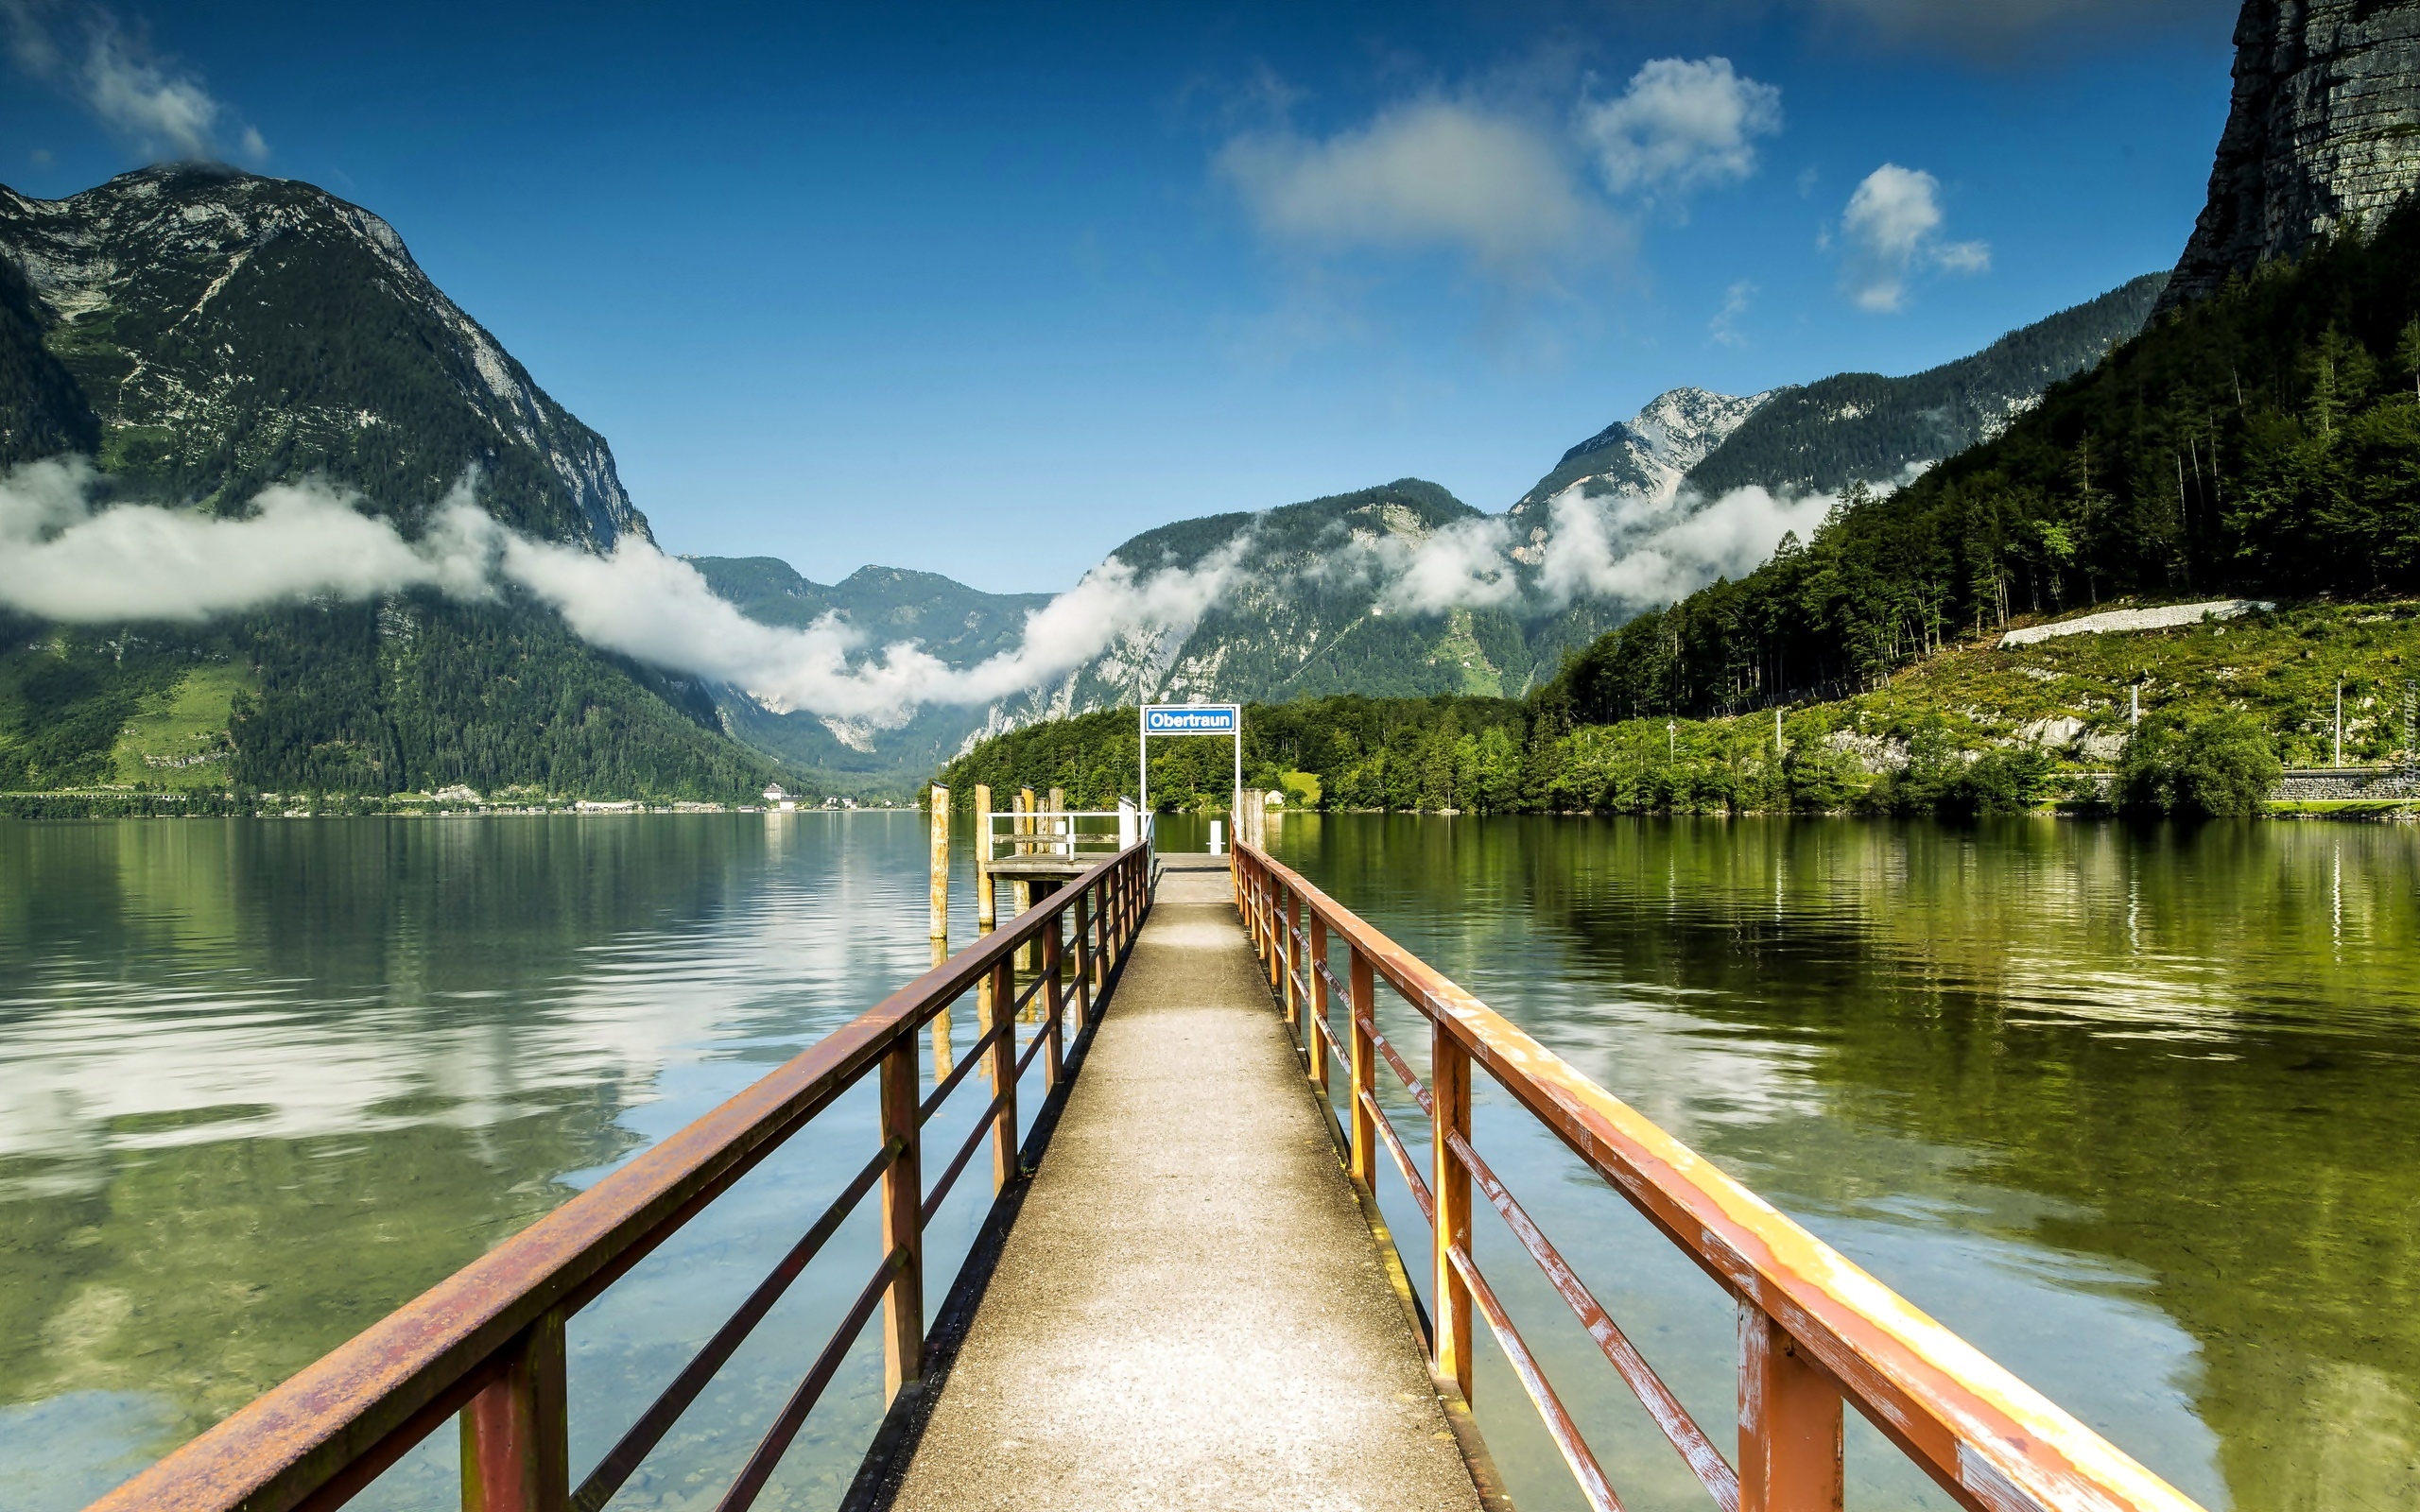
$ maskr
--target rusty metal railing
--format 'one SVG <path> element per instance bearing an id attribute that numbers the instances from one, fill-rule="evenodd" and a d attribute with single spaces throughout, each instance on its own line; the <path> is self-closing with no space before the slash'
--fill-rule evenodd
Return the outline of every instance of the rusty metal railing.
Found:
<path id="1" fill-rule="evenodd" d="M 1038 1055 L 1054 1088 L 1063 1076 L 1069 1008 L 1080 1033 L 1129 954 L 1153 888 L 1147 844 L 1137 843 L 1102 862 L 789 1061 L 95 1503 L 91 1512 L 282 1512 L 339 1506 L 451 1417 L 460 1417 L 463 1507 L 480 1512 L 596 1512 L 631 1475 L 844 1220 L 871 1194 L 880 1205 L 883 1258 L 719 1503 L 718 1512 L 749 1507 L 877 1308 L 885 1349 L 886 1401 L 922 1373 L 926 1334 L 923 1229 L 988 1137 L 995 1194 L 1019 1175 L 1016 1086 Z M 578 1486 L 570 1481 L 565 1322 L 849 1090 L 871 1075 L 878 1080 L 881 1143 L 841 1194 Z M 930 1190 L 923 1185 L 922 1127 L 979 1064 L 994 1095 Z M 984 985 L 979 1040 L 950 1074 L 923 1097 L 919 1031 L 957 999 Z M 1044 1014 L 1021 1054 L 1014 1021 L 1038 993 Z M 1041 961 L 1022 989 L 1016 984 L 1017 953 L 1038 941 Z"/>
<path id="2" fill-rule="evenodd" d="M 1571 1417 L 1473 1257 L 1473 1188 L 1495 1211 L 1723 1512 L 1839 1512 L 1843 1501 L 1843 1402 L 1850 1404 L 1970 1512 L 2201 1512 L 2194 1503 L 1259 848 L 1247 842 L 1234 850 L 1236 902 L 1323 1102 L 1331 1102 L 1329 1055 L 1348 1068 L 1344 1141 L 1354 1179 L 1374 1192 L 1383 1147 L 1430 1226 L 1431 1363 L 1439 1377 L 1471 1392 L 1473 1314 L 1486 1320 L 1592 1508 L 1618 1512 L 1620 1502 Z M 1737 1301 L 1739 1343 L 1737 1464 L 1724 1456 L 1473 1146 L 1471 1073 L 1478 1065 Z M 1374 987 L 1383 980 L 1427 1022 L 1430 1074 L 1425 1084 L 1376 1025 Z M 1376 1075 L 1384 1061 L 1431 1120 L 1426 1174 L 1378 1103 Z M 1330 1023 L 1332 995 L 1347 1006 L 1347 1040 Z M 1346 957 L 1341 978 L 1332 964 L 1338 943 Z"/>

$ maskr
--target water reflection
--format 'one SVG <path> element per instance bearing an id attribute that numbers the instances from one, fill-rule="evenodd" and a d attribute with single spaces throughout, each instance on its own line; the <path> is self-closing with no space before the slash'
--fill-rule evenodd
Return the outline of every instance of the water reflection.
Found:
<path id="1" fill-rule="evenodd" d="M 2283 824 L 2152 833 L 2063 822 L 1962 829 L 1833 822 L 1293 817 L 1273 843 L 1314 878 L 2212 1507 L 2350 1509 L 2420 1501 L 2420 1290 L 2415 845 L 2400 829 Z M 64 1512 L 279 1380 L 924 969 L 924 830 L 911 816 L 565 819 L 0 824 L 0 1508 Z M 573 1326 L 575 1459 L 590 1462 L 871 1149 L 872 1111 L 850 1105 L 767 1165 Z M 1717 1436 L 1731 1420 L 1733 1323 L 1714 1287 L 1500 1101 L 1479 1108 L 1480 1145 Z M 686 1506 L 717 1487 L 873 1262 L 873 1235 L 851 1228 L 618 1504 Z M 1635 1508 L 1703 1507 L 1704 1499 L 1491 1218 L 1479 1246 Z M 879 1357 L 863 1348 L 776 1481 L 769 1505 L 832 1505 L 877 1407 Z M 1481 1377 L 1479 1411 L 1525 1509 L 1569 1505 L 1567 1480 L 1500 1366 Z M 1858 1506 L 1946 1505 L 1869 1437 L 1852 1445 Z M 451 1474 L 444 1437 L 381 1485 L 372 1505 L 434 1504 Z M 945 1276 L 981 1202 L 952 1198 L 932 1250 Z M 960 854 L 957 937 L 970 935 L 972 898 Z M 1398 1191 L 1387 1198 L 1399 1234 L 1421 1227 Z M 1421 1041 L 1398 1014 L 1388 1025 L 1417 1062 Z M 1201 842 L 1171 820 L 1164 845 Z"/>
<path id="2" fill-rule="evenodd" d="M 913 816 L 711 816 L 457 821 L 154 822 L 0 826 L 0 1505 L 50 1511 L 78 1504 L 521 1228 L 641 1145 L 693 1117 L 925 966 L 923 828 Z M 681 1251 L 702 1272 L 659 1331 L 581 1325 L 593 1369 L 629 1388 L 584 1387 L 583 1438 L 610 1436 L 620 1398 L 646 1385 L 645 1352 L 703 1336 L 720 1273 L 787 1244 L 797 1202 L 812 1200 L 829 1162 L 802 1140 Z M 809 1285 L 777 1344 L 808 1332 L 821 1296 Z M 972 934 L 962 855 L 959 934 Z"/>
<path id="3" fill-rule="evenodd" d="M 1305 871 L 2207 1504 L 2268 1509 L 2410 1505 L 2420 1486 L 2420 1324 L 2414 1313 L 2420 1107 L 2413 837 L 2400 828 L 2274 824 L 2141 833 L 2112 826 L 2022 821 L 1976 829 L 1837 822 L 1288 819 L 1276 844 Z M 1681 1357 L 1723 1347 L 1707 1300 L 1634 1280 L 1606 1243 L 1620 1228 L 1587 1189 L 1554 1181 L 1539 1198 L 1611 1294 L 1686 1349 L 1657 1352 L 1696 1411 L 1728 1423 L 1727 1377 Z M 1616 1414 L 1603 1426 L 1649 1485 L 1634 1504 L 1690 1504 L 1688 1488 Z M 1508 1377 L 1480 1410 L 1490 1435 L 1535 1452 Z M 1491 1128 L 1538 1183 L 1561 1159 L 1502 1115 Z M 1604 1367 L 1568 1338 L 1558 1343 L 1558 1378 L 1605 1386 Z M 1892 1501 L 1924 1496 L 1875 1452 L 1852 1467 Z M 1562 1504 L 1547 1464 L 1540 1466 L 1521 1504 Z M 1520 1276 L 1526 1260 L 1507 1244 L 1486 1258 L 1494 1274 Z"/>

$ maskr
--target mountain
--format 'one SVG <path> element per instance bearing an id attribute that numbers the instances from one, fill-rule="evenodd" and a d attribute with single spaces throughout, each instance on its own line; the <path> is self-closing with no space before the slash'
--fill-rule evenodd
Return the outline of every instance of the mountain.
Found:
<path id="1" fill-rule="evenodd" d="M 1676 491 L 1685 477 L 1725 441 L 1772 395 L 1772 391 L 1737 399 L 1696 387 L 1680 387 L 1660 394 L 1628 421 L 1617 421 L 1565 452 L 1558 464 L 1512 506 L 1510 514 L 1523 523 L 1558 494 L 1577 484 L 1588 497 L 1616 493 L 1667 496 Z"/>
<path id="2" fill-rule="evenodd" d="M 361 507 L 414 537 L 466 473 L 475 473 L 481 505 L 524 535 L 594 551 L 649 535 L 603 439 L 549 398 L 498 342 L 431 283 L 388 223 L 311 185 L 182 163 L 140 170 L 63 200 L 37 200 L 0 187 L 0 466 L 70 451 L 96 456 L 117 498 L 235 515 L 267 485 L 318 477 L 358 492 Z M 460 604 L 423 591 L 368 603 L 299 603 L 197 628 L 159 624 L 67 627 L 0 616 L 0 790 L 104 783 L 383 794 L 452 785 L 614 798 L 745 798 L 778 769 L 728 734 L 709 690 L 587 645 L 551 610 L 508 590 L 491 603 Z"/>
<path id="3" fill-rule="evenodd" d="M 18 318 L 0 321 L 7 369 L 33 369 L 49 396 L 37 413 L 47 432 L 93 438 L 98 462 L 129 492 L 227 512 L 269 484 L 315 473 L 359 490 L 379 511 L 412 524 L 474 465 L 490 512 L 527 533 L 602 547 L 648 526 L 623 489 L 605 441 L 540 390 L 523 367 L 428 280 L 388 223 L 311 185 L 185 163 L 130 172 L 65 200 L 39 201 L 0 187 L 0 248 L 16 288 L 0 294 Z M 58 448 L 12 438 L 8 463 Z"/>
<path id="4" fill-rule="evenodd" d="M 2137 330 L 2163 276 L 2152 275 L 2003 337 L 1982 352 L 1906 379 L 1848 374 L 1744 398 L 1675 387 L 1575 445 L 1502 515 L 1491 515 L 1418 478 L 1256 512 L 1231 512 L 1174 523 L 1132 537 L 1108 555 L 1138 572 L 1219 573 L 1221 588 L 1206 611 L 1132 627 L 1102 654 L 1045 688 L 979 710 L 930 708 L 895 726 L 770 712 L 740 694 L 722 696 L 723 720 L 744 738 L 838 786 L 912 781 L 981 737 L 1024 725 L 1154 698 L 1274 700 L 1342 694 L 1518 696 L 1552 677 L 1565 654 L 1719 573 L 1745 574 L 1763 558 L 1774 537 L 1742 537 L 1698 576 L 1648 598 L 1550 591 L 1555 500 L 1589 511 L 1600 548 L 1614 561 L 1685 526 L 1737 481 L 1708 489 L 1705 477 L 1745 477 L 1782 496 L 1859 480 L 1893 485 L 2025 408 L 2047 384 L 2082 369 Z M 1011 645 L 1040 595 L 989 595 L 943 578 L 871 567 L 832 588 L 812 584 L 777 560 L 694 558 L 717 593 L 759 620 L 804 626 L 830 611 L 882 643 L 910 635 L 959 667 Z M 1429 605 L 1404 589 L 1411 564 L 1448 565 L 1461 556 L 1502 569 L 1458 602 Z"/>
<path id="5" fill-rule="evenodd" d="M 940 575 L 874 565 L 863 566 L 835 586 L 819 585 L 804 577 L 786 563 L 771 558 L 731 558 L 696 556 L 684 558 L 705 576 L 715 592 L 760 623 L 805 627 L 830 613 L 852 625 L 878 645 L 911 640 L 952 666 L 963 667 L 1016 646 L 1027 615 L 1050 602 L 1050 593 L 989 594 Z"/>
<path id="6" fill-rule="evenodd" d="M 2055 612 L 2118 597 L 2403 598 L 2420 593 L 2420 402 L 2411 384 L 2420 342 L 2420 200 L 2409 198 L 2360 235 L 2337 233 L 2163 317 L 2089 372 L 2056 386 L 1999 436 L 1950 459 L 1894 494 L 1859 498 L 1805 543 L 1738 580 L 1716 583 L 1598 642 L 1564 674 L 1555 702 L 1584 721 L 1715 711 L 1870 687 L 1962 636 L 1996 632 L 2014 615 Z"/>
<path id="7" fill-rule="evenodd" d="M 759 623 L 805 627 L 831 614 L 862 633 L 873 647 L 911 640 L 953 668 L 964 668 L 1017 647 L 1028 615 L 1051 601 L 1049 593 L 987 593 L 935 574 L 869 564 L 834 585 L 815 584 L 777 558 L 689 557 L 716 593 Z M 717 690 L 718 717 L 739 739 L 782 760 L 820 790 L 857 797 L 894 795 L 956 753 L 985 716 L 983 712 L 945 706 L 918 710 L 906 722 L 887 724 L 769 709 L 739 690 Z"/>
<path id="8" fill-rule="evenodd" d="M 2247 0 L 2238 20 L 2230 114 L 2215 154 L 2207 198 L 2161 302 L 2162 311 L 2218 292 L 2227 281 L 2273 259 L 2293 256 L 2340 227 L 2362 219 L 2374 224 L 2420 183 L 2420 155 L 2411 146 L 2420 129 L 2420 5 L 2409 0 Z"/>
<path id="9" fill-rule="evenodd" d="M 1741 398 L 1679 387 L 1575 445 L 1502 516 L 1491 516 L 1418 479 L 1253 514 L 1222 514 L 1145 532 L 1111 554 L 1133 566 L 1195 566 L 1224 546 L 1239 552 L 1233 586 L 1200 622 L 1119 645 L 1055 688 L 987 719 L 985 728 L 1084 711 L 1143 696 L 1270 700 L 1332 693 L 1518 695 L 1552 674 L 1563 657 L 1652 603 L 1586 593 L 1562 601 L 1540 593 L 1559 496 L 1595 511 L 1595 529 L 1614 560 L 1688 522 L 1726 491 L 1754 483 L 1777 495 L 1836 490 L 1856 480 L 1892 486 L 2024 410 L 2047 386 L 2086 368 L 2138 330 L 2165 277 L 2153 274 L 2008 335 L 1979 353 L 1905 379 L 1849 374 Z M 1427 611 L 1389 591 L 1385 574 L 1440 537 L 1447 545 L 1500 543 L 1515 573 L 1460 605 Z M 1752 568 L 1772 542 L 1769 535 L 1736 570 Z"/>
<path id="10" fill-rule="evenodd" d="M 416 592 L 367 606 L 294 605 L 200 630 L 10 625 L 0 658 L 0 784 L 120 781 L 389 792 L 455 783 L 608 796 L 740 797 L 780 768 L 843 791 L 895 791 L 986 730 L 1147 697 L 1279 698 L 1341 693 L 1517 695 L 1551 676 L 1566 651 L 1712 577 L 1746 574 L 1781 532 L 1775 516 L 1728 513 L 1722 492 L 1743 479 L 1784 496 L 1849 477 L 1894 483 L 1967 435 L 2003 423 L 2042 384 L 2086 364 L 2136 324 L 2151 284 L 2139 283 L 2007 337 L 1981 354 L 1907 380 L 1851 375 L 1746 398 L 1676 387 L 1574 446 L 1504 514 L 1486 513 L 1417 478 L 1270 509 L 1179 522 L 1132 537 L 1113 553 L 1159 600 L 1100 654 L 1045 687 L 982 709 L 931 707 L 890 718 L 822 718 L 599 652 L 517 589 L 471 605 Z M 410 539 L 466 474 L 492 513 L 525 535 L 595 553 L 649 534 L 605 446 L 424 275 L 387 222 L 309 185 L 187 165 L 146 169 L 58 202 L 0 195 L 0 463 L 76 450 L 96 455 L 118 497 L 234 514 L 267 484 L 316 476 L 346 488 Z M 823 586 L 768 558 L 694 559 L 714 591 L 764 624 L 804 627 L 833 615 L 876 647 L 909 640 L 965 668 L 1016 646 L 1042 594 L 986 594 L 937 576 L 874 566 Z"/>
<path id="11" fill-rule="evenodd" d="M 1912 467 L 1938 461 L 1998 434 L 2055 382 L 2092 368 L 2112 347 L 2138 333 L 2169 279 L 2165 274 L 2148 274 L 2097 298 L 2010 333 L 1979 352 L 1907 377 L 1848 372 L 1765 395 L 1687 474 L 1687 484 L 1710 498 L 1748 485 L 1781 492 L 1834 492 L 1855 482 L 1903 482 Z"/>

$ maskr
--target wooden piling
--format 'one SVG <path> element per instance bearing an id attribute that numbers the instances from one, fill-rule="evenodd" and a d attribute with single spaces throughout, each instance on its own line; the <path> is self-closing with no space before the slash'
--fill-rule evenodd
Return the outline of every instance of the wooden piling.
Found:
<path id="1" fill-rule="evenodd" d="M 1021 789 L 1014 800 L 1014 832 L 1018 837 L 1013 853 L 1020 858 L 1035 853 L 1033 837 L 1036 828 L 1032 789 Z M 1031 883 L 1020 876 L 1011 882 L 1011 918 L 1023 915 L 1031 905 Z M 1037 947 L 1030 943 L 1018 947 L 1016 964 L 1020 971 L 1029 973 L 1034 970 Z M 1036 1022 L 1039 1010 L 1030 1004 L 1023 1017 L 1028 1022 Z"/>
<path id="2" fill-rule="evenodd" d="M 949 788 L 937 783 L 930 788 L 929 897 L 928 931 L 931 965 L 938 967 L 948 957 L 948 890 L 951 812 Z M 945 1079 L 953 1069 L 952 1014 L 945 1005 L 931 1022 L 935 1082 Z"/>

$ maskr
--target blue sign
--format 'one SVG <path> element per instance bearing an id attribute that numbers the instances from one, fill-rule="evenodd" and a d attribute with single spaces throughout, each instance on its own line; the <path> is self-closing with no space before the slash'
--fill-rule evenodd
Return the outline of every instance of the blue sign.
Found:
<path id="1" fill-rule="evenodd" d="M 1147 706 L 1144 712 L 1144 730 L 1147 734 L 1232 734 L 1236 733 L 1239 710 L 1233 706 Z"/>

